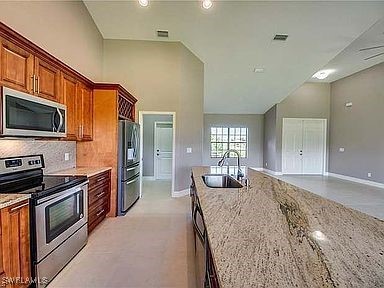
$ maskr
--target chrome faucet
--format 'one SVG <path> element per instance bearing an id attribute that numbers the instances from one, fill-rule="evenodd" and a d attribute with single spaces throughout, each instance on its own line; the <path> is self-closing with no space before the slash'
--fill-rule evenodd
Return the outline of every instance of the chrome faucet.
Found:
<path id="1" fill-rule="evenodd" d="M 233 149 L 230 149 L 226 151 L 221 159 L 219 160 L 218 165 L 218 166 L 222 167 L 224 165 L 225 161 L 229 156 L 230 153 L 232 152 L 236 154 L 237 156 L 237 167 L 238 165 L 237 180 L 240 181 L 244 176 L 244 174 L 241 169 L 240 162 L 240 155 L 238 151 Z"/>

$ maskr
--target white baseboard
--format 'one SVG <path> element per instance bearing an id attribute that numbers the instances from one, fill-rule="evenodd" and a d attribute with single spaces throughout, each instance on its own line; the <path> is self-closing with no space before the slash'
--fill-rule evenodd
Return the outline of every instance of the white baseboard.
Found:
<path id="1" fill-rule="evenodd" d="M 155 177 L 153 176 L 143 176 L 142 179 L 144 180 L 151 181 L 155 181 Z"/>
<path id="2" fill-rule="evenodd" d="M 186 190 L 177 191 L 173 191 L 172 193 L 172 197 L 181 197 L 189 195 L 190 191 L 189 189 L 184 189 Z"/>
<path id="3" fill-rule="evenodd" d="M 363 179 L 358 178 L 335 173 L 327 172 L 327 175 L 333 177 L 341 179 L 358 183 L 376 187 L 380 188 L 384 188 L 384 184 L 382 183 L 377 182 Z"/>
<path id="4" fill-rule="evenodd" d="M 253 170 L 260 171 L 260 172 L 264 170 L 263 169 L 262 167 L 248 167 Z"/>
<path id="5" fill-rule="evenodd" d="M 265 168 L 260 168 L 263 170 L 259 170 L 257 171 L 262 171 L 273 175 L 280 176 L 284 174 L 282 172 L 270 170 Z"/>

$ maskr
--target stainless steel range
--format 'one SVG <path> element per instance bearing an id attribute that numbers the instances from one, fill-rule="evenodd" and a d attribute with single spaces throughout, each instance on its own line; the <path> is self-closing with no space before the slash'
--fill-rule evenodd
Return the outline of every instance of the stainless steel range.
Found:
<path id="1" fill-rule="evenodd" d="M 44 160 L 42 155 L 27 156 L 4 158 L 0 159 L 0 193 L 15 193 L 30 194 L 31 238 L 32 277 L 39 279 L 46 278 L 50 281 L 84 246 L 87 241 L 88 201 L 87 203 L 88 181 L 86 177 L 43 176 Z"/>

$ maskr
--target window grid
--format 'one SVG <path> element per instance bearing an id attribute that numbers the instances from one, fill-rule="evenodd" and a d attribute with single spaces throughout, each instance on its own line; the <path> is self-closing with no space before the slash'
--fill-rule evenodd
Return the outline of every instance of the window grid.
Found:
<path id="1" fill-rule="evenodd" d="M 247 152 L 248 144 L 248 128 L 240 127 L 235 128 L 225 127 L 211 127 L 210 135 L 211 137 L 211 158 L 221 158 L 228 149 L 232 149 L 237 150 L 240 154 L 240 158 L 247 158 L 248 150 Z M 237 157 L 235 153 L 231 152 L 229 156 L 231 158 Z"/>

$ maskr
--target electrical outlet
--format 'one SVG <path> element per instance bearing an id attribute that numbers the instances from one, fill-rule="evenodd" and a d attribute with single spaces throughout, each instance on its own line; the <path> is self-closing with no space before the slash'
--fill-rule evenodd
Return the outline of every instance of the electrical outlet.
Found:
<path id="1" fill-rule="evenodd" d="M 268 163 L 266 161 L 265 166 L 268 167 Z"/>
<path id="2" fill-rule="evenodd" d="M 69 161 L 70 157 L 70 153 L 65 153 L 64 155 L 64 159 L 65 161 Z"/>
<path id="3" fill-rule="evenodd" d="M 344 147 L 340 147 L 339 150 L 339 152 L 344 152 L 345 150 L 345 148 Z"/>
<path id="4" fill-rule="evenodd" d="M 368 172 L 367 175 L 370 179 L 372 177 L 372 173 L 370 172 Z"/>
<path id="5" fill-rule="evenodd" d="M 189 146 L 186 150 L 186 151 L 188 154 L 192 153 L 192 148 L 190 147 Z"/>

